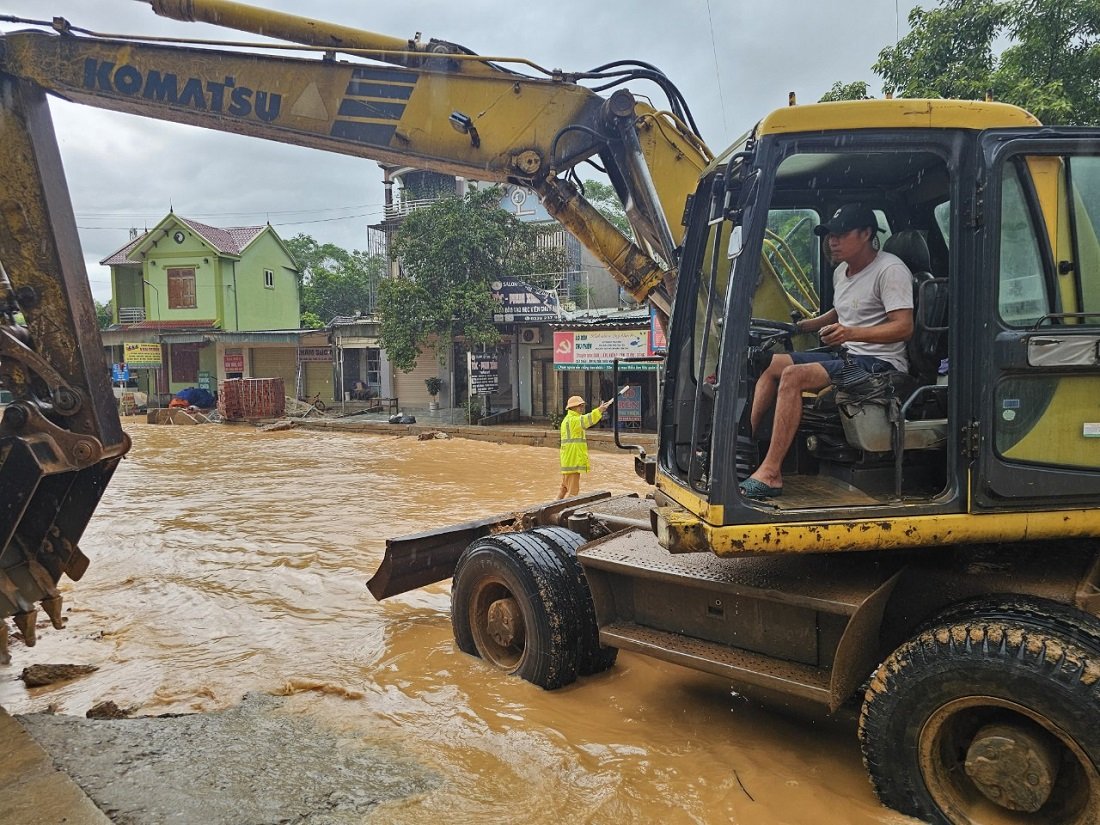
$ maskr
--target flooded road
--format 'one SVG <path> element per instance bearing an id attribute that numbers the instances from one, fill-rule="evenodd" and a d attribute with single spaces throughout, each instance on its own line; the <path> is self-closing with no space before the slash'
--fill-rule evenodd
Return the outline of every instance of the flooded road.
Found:
<path id="1" fill-rule="evenodd" d="M 429 441 L 354 433 L 299 431 L 268 433 L 226 426 L 177 427 L 128 424 L 135 446 L 117 473 L 81 545 L 93 563 L 83 581 L 64 586 L 68 625 L 64 631 L 42 630 L 35 649 L 12 644 L 13 662 L 0 682 L 0 704 L 18 715 L 47 709 L 78 716 L 103 699 L 145 714 L 208 712 L 236 706 L 249 691 L 287 697 L 281 709 L 312 728 L 363 739 L 401 753 L 434 778 L 426 791 L 380 803 L 366 821 L 393 823 L 456 822 L 542 823 L 585 822 L 738 823 L 742 825 L 896 825 L 913 821 L 882 808 L 874 798 L 861 763 L 853 721 L 787 715 L 747 702 L 723 680 L 623 652 L 612 670 L 552 693 L 502 675 L 454 647 L 449 618 L 449 582 L 377 603 L 364 587 L 383 556 L 384 539 L 553 499 L 558 483 L 557 450 L 452 439 Z M 593 469 L 582 488 L 645 491 L 627 454 L 593 453 Z M 98 672 L 62 685 L 28 690 L 15 678 L 26 665 L 51 662 L 95 664 Z"/>

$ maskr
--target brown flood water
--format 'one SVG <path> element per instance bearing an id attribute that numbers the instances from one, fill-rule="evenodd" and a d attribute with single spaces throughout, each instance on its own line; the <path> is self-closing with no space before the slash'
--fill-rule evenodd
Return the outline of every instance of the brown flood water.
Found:
<path id="1" fill-rule="evenodd" d="M 742 825 L 895 825 L 914 822 L 879 806 L 865 777 L 852 720 L 785 714 L 744 700 L 723 680 L 623 652 L 612 670 L 552 693 L 502 675 L 455 649 L 449 619 L 449 582 L 376 603 L 364 587 L 382 557 L 385 537 L 422 530 L 551 499 L 557 493 L 557 452 L 552 449 L 474 442 L 299 431 L 271 433 L 226 426 L 175 427 L 132 424 L 134 448 L 117 473 L 81 545 L 93 564 L 82 582 L 65 586 L 68 626 L 64 631 L 42 630 L 35 649 L 14 645 L 10 679 L 0 679 L 0 704 L 15 714 L 42 711 L 51 703 L 62 713 L 82 716 L 93 703 L 109 699 L 144 714 L 207 711 L 233 706 L 249 691 L 288 695 L 288 710 L 326 728 L 397 746 L 440 778 L 433 791 L 380 806 L 370 822 L 602 823 L 606 822 L 735 823 Z M 582 489 L 647 490 L 633 474 L 630 455 L 593 452 L 593 468 Z M 99 672 L 62 685 L 28 691 L 14 677 L 29 663 L 96 663 Z"/>

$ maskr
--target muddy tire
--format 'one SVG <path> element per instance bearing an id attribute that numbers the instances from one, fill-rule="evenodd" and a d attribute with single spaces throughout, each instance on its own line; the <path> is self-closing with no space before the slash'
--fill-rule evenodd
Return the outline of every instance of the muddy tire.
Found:
<path id="1" fill-rule="evenodd" d="M 877 670 L 866 693 L 859 728 L 864 760 L 879 798 L 890 807 L 937 825 L 1027 825 L 1053 822 L 1075 825 L 1100 822 L 1100 639 L 1094 620 L 1060 606 L 1024 599 L 1010 599 L 1003 602 L 971 605 L 969 617 L 958 608 L 899 648 Z"/>
<path id="2" fill-rule="evenodd" d="M 577 677 L 576 646 L 577 621 L 569 608 L 571 597 L 571 577 L 555 553 L 540 539 L 521 533 L 479 539 L 466 549 L 457 563 L 452 584 L 452 625 L 457 646 L 463 651 L 481 658 L 498 669 L 550 690 L 569 684 Z"/>
<path id="3" fill-rule="evenodd" d="M 579 675 L 591 675 L 603 672 L 612 667 L 616 660 L 618 649 L 613 647 L 605 647 L 600 642 L 595 610 L 589 586 L 582 567 L 575 552 L 585 541 L 583 537 L 574 531 L 560 527 L 539 527 L 529 532 L 539 538 L 558 555 L 569 576 L 574 614 L 578 617 L 577 654 L 577 669 Z"/>

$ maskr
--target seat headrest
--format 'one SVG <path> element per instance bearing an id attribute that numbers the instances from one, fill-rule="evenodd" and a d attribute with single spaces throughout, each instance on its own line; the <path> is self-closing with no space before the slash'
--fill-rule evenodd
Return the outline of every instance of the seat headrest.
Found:
<path id="1" fill-rule="evenodd" d="M 931 266 L 929 248 L 923 236 L 917 230 L 902 230 L 892 235 L 887 239 L 882 248 L 886 252 L 892 253 L 901 259 L 913 273 L 930 271 Z"/>

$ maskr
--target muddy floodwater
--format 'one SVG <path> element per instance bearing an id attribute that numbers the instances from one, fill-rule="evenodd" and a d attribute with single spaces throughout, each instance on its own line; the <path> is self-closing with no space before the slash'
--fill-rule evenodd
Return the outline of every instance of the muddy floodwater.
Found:
<path id="1" fill-rule="evenodd" d="M 269 433 L 229 426 L 170 427 L 128 425 L 134 441 L 81 544 L 92 565 L 82 582 L 65 584 L 67 629 L 42 629 L 35 649 L 13 642 L 13 664 L 0 670 L 0 704 L 16 715 L 47 710 L 78 717 L 104 699 L 146 715 L 226 711 L 257 694 L 292 722 L 313 767 L 299 778 L 305 792 L 325 775 L 325 751 L 305 741 L 313 732 L 340 746 L 361 741 L 417 780 L 355 814 L 295 818 L 294 822 L 475 823 L 738 823 L 742 825 L 892 825 L 915 822 L 882 808 L 873 796 L 861 762 L 851 711 L 837 719 L 760 706 L 739 696 L 727 681 L 624 652 L 611 670 L 552 693 L 498 673 L 453 645 L 447 582 L 377 603 L 364 587 L 383 555 L 384 539 L 552 499 L 558 486 L 556 449 L 306 430 Z M 630 455 L 593 452 L 594 469 L 582 489 L 647 490 L 633 474 Z M 61 662 L 98 665 L 98 672 L 63 684 L 29 690 L 16 678 L 27 664 Z M 267 767 L 279 760 L 258 741 L 269 733 L 260 725 L 253 745 Z M 233 746 L 247 754 L 249 734 L 237 727 Z M 150 781 L 148 795 L 181 792 Z"/>

